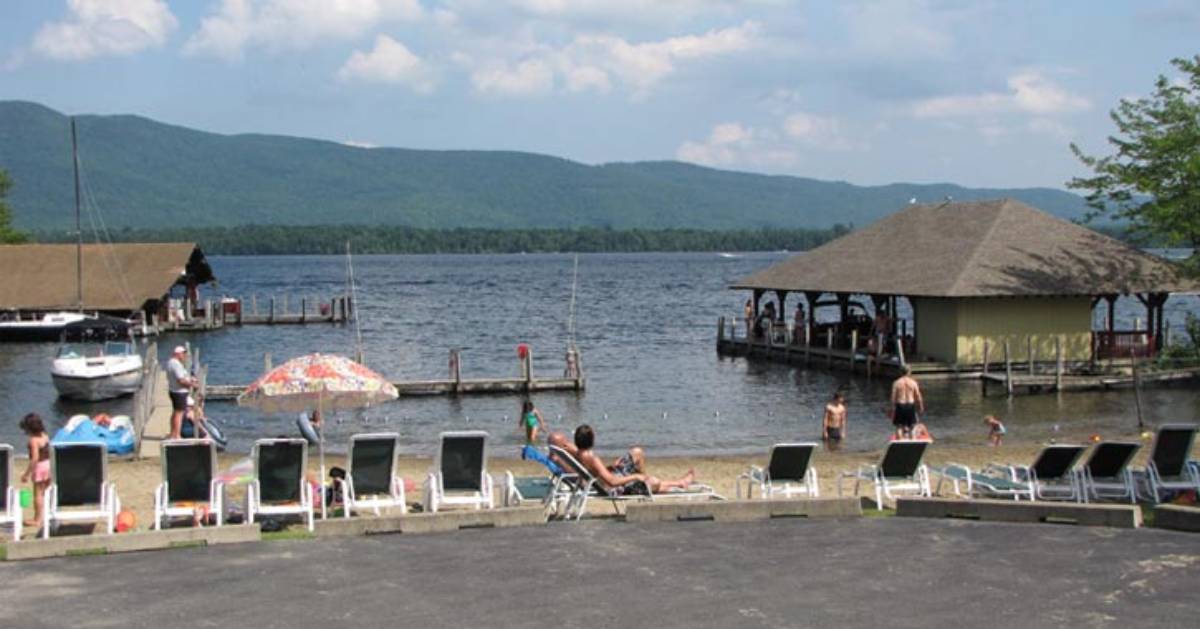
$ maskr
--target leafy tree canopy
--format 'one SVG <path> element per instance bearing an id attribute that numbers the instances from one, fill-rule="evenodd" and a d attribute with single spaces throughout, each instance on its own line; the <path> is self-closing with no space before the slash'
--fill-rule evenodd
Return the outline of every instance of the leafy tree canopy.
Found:
<path id="1" fill-rule="evenodd" d="M 1087 203 L 1096 210 L 1091 217 L 1104 216 L 1128 222 L 1133 232 L 1169 245 L 1194 248 L 1187 267 L 1194 274 L 1200 275 L 1200 192 L 1200 54 L 1190 59 L 1176 58 L 1171 62 L 1183 75 L 1179 78 L 1157 77 L 1153 95 L 1135 100 L 1123 99 L 1110 116 L 1117 128 L 1117 135 L 1107 138 L 1116 153 L 1103 157 L 1088 156 L 1074 143 L 1070 148 L 1080 160 L 1094 172 L 1094 176 L 1075 178 L 1067 183 L 1068 187 L 1087 191 Z"/>
<path id="2" fill-rule="evenodd" d="M 11 226 L 11 211 L 5 200 L 9 189 L 11 186 L 11 181 L 6 171 L 0 169 L 0 244 L 7 244 L 24 242 L 27 239 L 25 235 L 14 230 Z"/>

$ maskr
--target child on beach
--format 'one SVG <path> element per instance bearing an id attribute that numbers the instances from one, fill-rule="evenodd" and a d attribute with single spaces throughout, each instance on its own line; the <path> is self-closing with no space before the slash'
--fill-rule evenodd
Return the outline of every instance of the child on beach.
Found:
<path id="1" fill-rule="evenodd" d="M 836 451 L 840 446 L 841 441 L 845 438 L 847 418 L 847 411 L 843 392 L 838 391 L 833 394 L 830 402 L 825 407 L 823 422 L 823 437 L 828 451 Z"/>
<path id="2" fill-rule="evenodd" d="M 51 479 L 50 458 L 50 440 L 40 416 L 35 413 L 29 413 L 20 421 L 19 426 L 28 438 L 29 460 L 28 468 L 21 478 L 22 482 L 33 481 L 33 496 L 35 509 L 33 520 L 24 520 L 24 525 L 38 527 L 42 521 L 44 492 L 49 485 Z"/>
<path id="3" fill-rule="evenodd" d="M 526 443 L 530 445 L 535 444 L 539 432 L 545 430 L 545 423 L 541 414 L 535 407 L 531 400 L 528 399 L 523 402 L 521 414 L 519 420 L 519 425 L 524 429 L 526 437 Z"/>
<path id="4" fill-rule="evenodd" d="M 912 432 L 912 440 L 925 441 L 932 443 L 934 439 L 927 426 L 923 422 L 919 422 L 914 425 Z"/>
<path id="5" fill-rule="evenodd" d="M 989 415 L 984 417 L 984 424 L 989 427 L 988 440 L 990 445 L 994 447 L 1000 446 L 1006 433 L 1006 429 L 1003 423 L 995 415 Z"/>

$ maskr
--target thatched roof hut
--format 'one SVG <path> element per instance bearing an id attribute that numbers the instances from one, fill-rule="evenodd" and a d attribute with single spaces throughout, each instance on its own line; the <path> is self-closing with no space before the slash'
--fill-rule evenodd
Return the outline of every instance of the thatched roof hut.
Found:
<path id="1" fill-rule="evenodd" d="M 1119 295 L 1135 295 L 1148 309 L 1147 341 L 1152 352 L 1162 334 L 1163 304 L 1170 293 L 1197 293 L 1200 285 L 1183 275 L 1175 264 L 1083 227 L 1052 216 L 1012 199 L 913 205 L 825 245 L 793 257 L 734 283 L 730 288 L 754 290 L 755 304 L 769 290 L 783 302 L 788 293 L 802 293 L 812 305 L 831 293 L 842 306 L 843 320 L 849 295 L 868 295 L 877 309 L 895 314 L 896 298 L 907 298 L 914 311 L 914 335 L 924 356 L 951 363 L 980 362 L 983 344 L 1012 340 L 1024 347 L 1031 343 L 1042 345 L 1041 357 L 1050 354 L 1055 342 L 1067 342 L 1070 358 L 1090 357 L 1096 347 L 1091 332 L 1091 311 L 1099 300 L 1108 300 L 1110 308 Z M 889 335 L 905 336 L 893 327 Z"/>
<path id="2" fill-rule="evenodd" d="M 82 305 L 85 310 L 116 313 L 130 313 L 145 309 L 154 309 L 175 285 L 204 284 L 215 279 L 203 252 L 193 243 L 123 244 L 87 244 L 82 247 Z M 78 308 L 77 251 L 75 244 L 27 244 L 0 246 L 0 310 L 40 312 Z"/>

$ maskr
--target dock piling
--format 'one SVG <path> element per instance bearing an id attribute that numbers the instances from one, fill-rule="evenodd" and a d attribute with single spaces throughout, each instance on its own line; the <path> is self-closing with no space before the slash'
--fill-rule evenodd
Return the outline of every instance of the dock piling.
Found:
<path id="1" fill-rule="evenodd" d="M 1005 364 L 1006 378 L 1005 380 L 1006 392 L 1010 398 L 1013 394 L 1013 387 L 1012 366 L 1009 341 L 1006 337 L 1004 344 L 1004 352 Z"/>
<path id="2" fill-rule="evenodd" d="M 274 324 L 275 318 L 275 298 L 273 295 L 270 299 L 269 322 Z"/>
<path id="3" fill-rule="evenodd" d="M 1033 342 L 1032 336 L 1027 336 L 1027 350 L 1028 372 L 1031 376 L 1035 374 L 1036 352 L 1035 346 Z"/>
<path id="4" fill-rule="evenodd" d="M 833 328 L 828 328 L 826 336 L 826 348 L 827 368 L 832 368 L 833 331 Z"/>
<path id="5" fill-rule="evenodd" d="M 1056 335 L 1055 340 L 1056 368 L 1055 375 L 1055 390 L 1061 392 L 1062 388 L 1062 381 L 1064 369 L 1063 354 L 1062 355 L 1061 337 Z"/>
<path id="6" fill-rule="evenodd" d="M 851 335 L 851 340 L 849 364 L 849 372 L 854 373 L 856 366 L 856 362 L 858 342 L 858 330 L 852 330 Z"/>

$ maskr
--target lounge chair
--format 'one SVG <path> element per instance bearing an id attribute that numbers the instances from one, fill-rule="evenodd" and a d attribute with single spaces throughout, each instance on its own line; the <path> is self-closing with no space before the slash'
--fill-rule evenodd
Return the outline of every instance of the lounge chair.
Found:
<path id="1" fill-rule="evenodd" d="M 1081 469 L 1081 481 L 1084 500 L 1110 498 L 1122 500 L 1128 499 L 1131 504 L 1136 503 L 1136 492 L 1133 474 L 1129 464 L 1142 445 L 1135 442 L 1114 442 L 1104 441 L 1096 445 Z"/>
<path id="2" fill-rule="evenodd" d="M 501 485 L 502 504 L 506 507 L 520 506 L 523 502 L 534 501 L 542 502 L 545 507 L 550 505 L 557 479 L 564 472 L 547 454 L 530 445 L 525 445 L 522 451 L 522 459 L 539 462 L 546 468 L 548 475 L 517 477 L 510 471 L 506 470 L 502 478 Z"/>
<path id="3" fill-rule="evenodd" d="M 399 508 L 401 513 L 406 513 L 404 480 L 396 475 L 396 461 L 399 439 L 398 433 L 372 433 L 351 436 L 347 477 L 342 484 L 344 515 L 349 519 L 352 511 L 371 510 L 379 516 L 381 508 Z"/>
<path id="4" fill-rule="evenodd" d="M 819 497 L 819 487 L 817 471 L 809 465 L 819 444 L 813 442 L 783 443 L 772 446 L 767 467 L 751 466 L 736 479 L 736 496 L 741 499 L 743 484 L 746 488 L 746 498 L 753 498 L 754 488 L 759 487 L 761 498 L 789 497 L 800 495 L 811 497 Z"/>
<path id="5" fill-rule="evenodd" d="M 154 519 L 154 528 L 159 531 L 173 517 L 195 517 L 197 507 L 202 507 L 215 514 L 217 527 L 222 526 L 224 517 L 223 508 L 224 483 L 216 478 L 216 447 L 213 441 L 206 439 L 165 440 L 162 444 L 161 468 L 163 481 L 155 490 Z"/>
<path id="6" fill-rule="evenodd" d="M 1033 490 L 1029 483 L 1015 482 L 1005 474 L 972 471 L 968 466 L 956 463 L 950 463 L 944 466 L 931 468 L 932 472 L 940 477 L 934 493 L 942 495 L 942 484 L 947 481 L 951 482 L 954 495 L 962 498 L 997 497 L 1033 500 Z"/>
<path id="7" fill-rule="evenodd" d="M 550 451 L 554 460 L 566 464 L 566 470 L 557 479 L 550 499 L 557 505 L 561 502 L 566 502 L 561 514 L 565 520 L 580 519 L 590 498 L 598 498 L 610 501 L 616 511 L 618 502 L 634 500 L 639 501 L 652 501 L 657 499 L 710 500 L 724 500 L 711 486 L 698 483 L 694 483 L 686 489 L 674 490 L 664 493 L 655 494 L 646 486 L 643 494 L 612 494 L 603 485 L 601 481 L 597 478 L 571 454 L 560 448 L 551 446 Z"/>
<path id="8" fill-rule="evenodd" d="M 12 526 L 13 541 L 19 541 L 23 528 L 22 510 L 19 497 L 19 487 L 13 484 L 14 453 L 11 445 L 5 444 L 0 444 L 0 502 L 0 524 L 8 524 Z"/>
<path id="9" fill-rule="evenodd" d="M 1056 444 L 1045 446 L 1032 465 L 1012 465 L 992 464 L 985 468 L 985 472 L 1002 473 L 1011 481 L 1026 485 L 1036 500 L 1073 500 L 1079 502 L 1083 501 L 1081 474 L 1076 471 L 1075 466 L 1087 448 L 1083 445 Z"/>
<path id="10" fill-rule="evenodd" d="M 257 515 L 298 515 L 305 519 L 309 531 L 314 531 L 313 487 L 305 478 L 307 466 L 307 442 L 303 439 L 260 439 L 254 444 L 252 457 L 254 461 L 254 478 L 247 490 L 247 522 L 253 524 Z"/>
<path id="11" fill-rule="evenodd" d="M 444 506 L 470 506 L 476 509 L 493 508 L 493 482 L 486 469 L 487 455 L 487 433 L 482 431 L 454 431 L 440 433 L 441 444 L 435 462 L 434 469 L 428 474 L 423 487 L 424 509 L 430 513 L 435 513 Z"/>
<path id="12" fill-rule="evenodd" d="M 1156 434 L 1147 466 L 1137 474 L 1142 482 L 1141 488 L 1148 499 L 1156 504 L 1163 500 L 1163 492 L 1192 490 L 1200 492 L 1200 470 L 1194 462 L 1189 460 L 1197 429 L 1196 425 L 1164 425 L 1159 428 Z"/>
<path id="13" fill-rule="evenodd" d="M 107 480 L 107 447 L 102 442 L 90 443 L 69 443 L 51 444 L 51 482 L 44 495 L 44 508 L 43 537 L 48 539 L 52 528 L 64 521 L 99 521 L 104 523 L 108 535 L 114 532 L 116 517 L 120 510 L 120 502 L 115 485 Z"/>
<path id="14" fill-rule="evenodd" d="M 877 509 L 882 511 L 884 498 L 894 500 L 897 494 L 909 494 L 929 497 L 931 493 L 928 468 L 922 463 L 923 456 L 930 442 L 921 440 L 897 440 L 889 443 L 878 465 L 872 464 L 861 465 L 857 470 L 843 473 L 838 480 L 838 495 L 843 496 L 843 481 L 854 478 L 854 495 L 858 496 L 860 487 L 864 482 L 873 485 Z"/>

